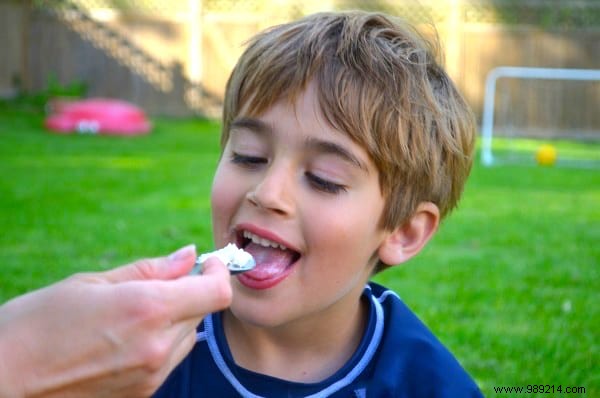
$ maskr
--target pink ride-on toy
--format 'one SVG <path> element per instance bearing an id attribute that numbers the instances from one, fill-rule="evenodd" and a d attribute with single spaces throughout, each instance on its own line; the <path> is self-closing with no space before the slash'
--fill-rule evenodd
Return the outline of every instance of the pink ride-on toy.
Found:
<path id="1" fill-rule="evenodd" d="M 52 104 L 52 114 L 46 118 L 44 124 L 47 129 L 53 132 L 65 134 L 78 133 L 116 135 L 136 135 L 148 133 L 151 129 L 151 125 L 142 109 L 124 100 L 97 98 L 88 99 L 70 102 L 57 101 Z"/>

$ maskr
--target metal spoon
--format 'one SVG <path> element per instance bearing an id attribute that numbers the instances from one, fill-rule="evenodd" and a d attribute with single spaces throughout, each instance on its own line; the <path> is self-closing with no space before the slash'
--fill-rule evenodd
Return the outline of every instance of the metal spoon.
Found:
<path id="1" fill-rule="evenodd" d="M 235 262 L 235 259 L 229 259 L 226 263 L 226 265 L 232 275 L 239 274 L 250 270 L 254 268 L 256 264 L 255 260 L 250 256 L 244 263 L 239 263 Z M 207 258 L 212 256 L 215 252 L 211 253 L 207 253 L 202 255 L 197 258 L 193 268 L 188 275 L 198 275 L 202 273 L 203 269 L 203 265 Z M 222 257 L 215 254 L 216 257 L 219 257 L 222 261 Z"/>

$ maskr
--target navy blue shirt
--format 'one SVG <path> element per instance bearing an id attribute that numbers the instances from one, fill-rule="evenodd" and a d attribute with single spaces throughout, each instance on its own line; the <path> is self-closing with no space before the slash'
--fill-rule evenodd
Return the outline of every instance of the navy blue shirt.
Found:
<path id="1" fill-rule="evenodd" d="M 197 342 L 192 351 L 170 375 L 153 397 L 157 398 L 218 397 L 308 397 L 361 398 L 365 397 L 432 398 L 436 397 L 460 398 L 483 397 L 478 387 L 452 355 L 394 292 L 374 283 L 368 283 L 362 297 L 369 302 L 369 318 L 365 333 L 356 351 L 347 363 L 333 375 L 318 383 L 307 383 L 293 382 L 253 372 L 236 365 L 226 341 L 219 313 L 208 315 L 198 329 Z"/>

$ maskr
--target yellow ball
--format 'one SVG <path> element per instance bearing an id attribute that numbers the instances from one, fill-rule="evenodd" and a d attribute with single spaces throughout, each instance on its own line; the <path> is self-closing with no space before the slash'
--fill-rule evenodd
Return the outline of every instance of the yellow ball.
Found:
<path id="1" fill-rule="evenodd" d="M 538 164 L 544 166 L 551 166 L 555 164 L 557 159 L 557 150 L 553 145 L 545 144 L 539 147 L 536 153 L 535 157 Z"/>

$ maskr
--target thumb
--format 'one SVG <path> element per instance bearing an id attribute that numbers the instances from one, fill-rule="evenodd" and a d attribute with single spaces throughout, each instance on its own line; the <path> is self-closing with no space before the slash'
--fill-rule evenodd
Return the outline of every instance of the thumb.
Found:
<path id="1" fill-rule="evenodd" d="M 130 264 L 122 266 L 100 274 L 103 277 L 109 282 L 115 283 L 136 280 L 166 280 L 178 278 L 187 274 L 192 268 L 196 258 L 196 248 L 194 243 L 181 248 L 168 256 L 162 257 L 138 260 Z"/>
<path id="2" fill-rule="evenodd" d="M 216 256 L 211 256 L 204 262 L 203 266 L 202 275 L 204 276 L 215 275 L 220 278 L 231 275 L 226 265 Z"/>

